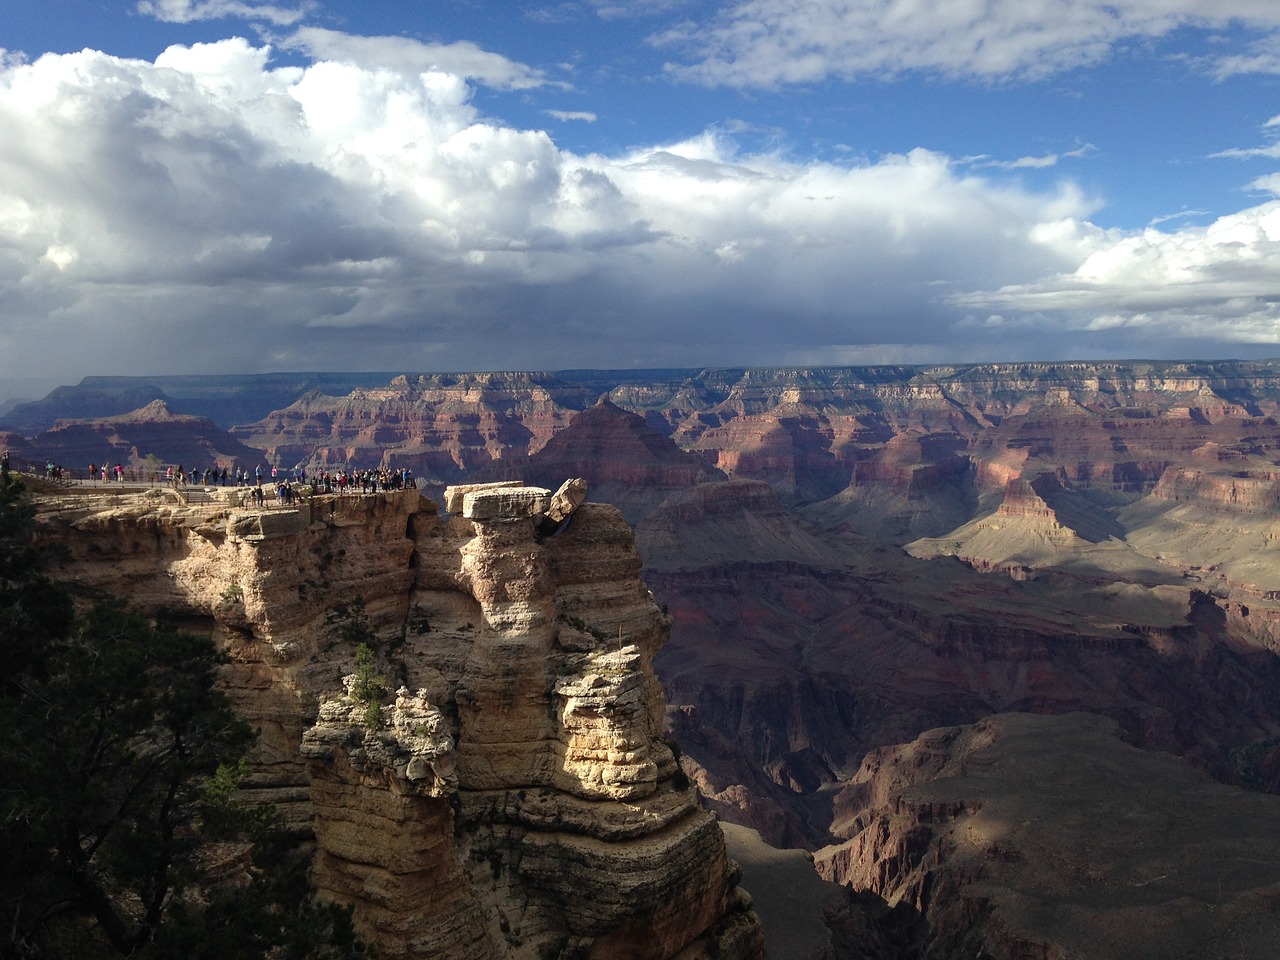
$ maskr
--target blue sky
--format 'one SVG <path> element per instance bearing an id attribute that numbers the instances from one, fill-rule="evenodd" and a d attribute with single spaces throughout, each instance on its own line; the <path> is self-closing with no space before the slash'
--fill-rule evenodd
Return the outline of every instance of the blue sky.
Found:
<path id="1" fill-rule="evenodd" d="M 725 0 L 588 0 L 535 4 L 435 0 L 353 3 L 234 0 L 0 0 L 0 396 L 34 394 L 92 373 L 205 373 L 305 369 L 463 370 L 1280 355 L 1280 4 L 1267 1 L 1133 0 Z"/>

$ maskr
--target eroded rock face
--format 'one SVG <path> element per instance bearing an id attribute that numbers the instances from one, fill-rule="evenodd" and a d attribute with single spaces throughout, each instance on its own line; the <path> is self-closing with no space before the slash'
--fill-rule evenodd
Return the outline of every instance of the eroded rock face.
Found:
<path id="1" fill-rule="evenodd" d="M 718 813 L 757 827 L 774 843 L 827 844 L 830 791 L 854 775 L 866 751 L 1000 711 L 1094 711 L 1116 720 L 1135 745 L 1178 753 L 1221 778 L 1249 779 L 1279 791 L 1280 564 L 1275 463 L 1280 459 L 1280 363 L 1030 364 L 806 370 L 616 372 L 576 386 L 537 374 L 413 377 L 344 398 L 313 396 L 238 435 L 273 457 L 322 464 L 404 463 L 434 481 L 519 479 L 550 490 L 566 476 L 587 476 L 595 499 L 611 500 L 636 522 L 648 581 L 677 622 L 659 661 L 685 774 L 701 785 Z M 245 699 L 279 698 L 279 796 L 301 783 L 284 731 L 299 702 L 333 694 L 351 659 L 312 597 L 288 593 L 290 565 L 365 602 L 380 635 L 404 638 L 386 666 L 392 684 L 423 690 L 470 739 L 458 743 L 460 794 L 501 796 L 478 819 L 579 824 L 621 802 L 601 791 L 644 789 L 661 751 L 633 749 L 644 699 L 604 665 L 574 665 L 552 682 L 540 650 L 596 657 L 635 644 L 642 633 L 594 621 L 568 599 L 572 569 L 559 565 L 558 536 L 541 542 L 419 515 L 383 520 L 376 553 L 361 553 L 364 581 L 343 566 L 359 527 L 316 535 L 315 548 L 334 557 L 324 575 L 288 550 L 290 520 L 245 513 L 230 532 L 276 557 L 271 578 L 245 575 L 243 608 L 271 592 L 274 625 L 238 614 L 235 602 L 215 618 L 243 659 L 236 669 Z M 343 665 L 302 683 L 311 644 L 332 644 Z M 132 550 L 180 552 L 169 526 L 145 537 L 121 531 Z M 520 724 L 534 724 L 550 747 L 507 737 L 501 700 Z M 607 734 L 596 693 L 627 703 L 626 722 Z M 514 801 L 496 786 L 503 767 L 540 786 Z M 620 837 L 639 829 L 625 810 L 603 816 Z M 475 847 L 502 863 L 516 856 L 497 839 Z M 403 567 L 383 563 L 405 547 L 413 567 L 406 596 Z M 140 573 L 134 588 L 159 594 L 169 589 Z M 199 551 L 182 569 L 214 569 Z M 543 922 L 531 907 L 521 930 Z M 1265 763 L 1239 765 L 1262 749 Z"/>
<path id="2" fill-rule="evenodd" d="M 703 482 L 724 479 L 724 474 L 712 466 L 709 457 L 683 451 L 638 414 L 626 411 L 605 399 L 576 415 L 540 449 L 526 457 L 505 457 L 475 472 L 476 479 L 504 478 L 534 484 L 553 485 L 563 476 L 580 477 L 590 484 L 594 498 L 618 506 L 633 524 L 651 511 L 668 496 Z"/>
<path id="3" fill-rule="evenodd" d="M 953 560 L 916 561 L 880 544 L 849 538 L 843 550 L 783 509 L 765 484 L 737 482 L 702 486 L 661 506 L 636 528 L 648 562 L 646 581 L 674 616 L 673 638 L 657 658 L 670 706 L 669 722 L 685 752 L 685 768 L 722 819 L 752 826 L 775 845 L 822 846 L 829 824 L 828 790 L 853 775 L 867 751 L 943 724 L 965 723 L 1002 710 L 1057 713 L 1084 709 L 1114 718 L 1136 746 L 1180 754 L 1222 778 L 1235 777 L 1240 751 L 1269 745 L 1280 733 L 1280 709 L 1274 696 L 1280 665 L 1260 637 L 1266 603 L 1233 604 L 1182 578 L 1133 583 L 1084 568 L 1077 577 L 1037 569 L 1024 579 L 984 574 Z M 1001 522 L 1034 522 L 1056 533 L 1041 540 L 1047 558 L 1062 540 L 1078 541 L 1106 556 L 1131 549 L 1106 542 L 1094 544 L 1050 517 L 990 517 L 988 536 L 1002 536 Z M 1186 530 L 1187 550 L 1206 539 L 1202 527 Z M 1239 562 L 1243 563 L 1251 541 L 1241 541 Z"/>
<path id="4" fill-rule="evenodd" d="M 651 662 L 669 633 L 669 621 L 643 585 L 631 530 L 614 507 L 584 503 L 550 537 L 540 533 L 525 492 L 492 490 L 493 508 L 445 519 L 414 490 L 364 496 L 312 498 L 296 506 L 256 512 L 225 504 L 180 506 L 165 491 L 99 508 L 87 499 L 48 503 L 45 534 L 73 549 L 72 574 L 149 610 L 211 633 L 232 657 L 225 680 L 238 709 L 263 729 L 260 762 L 251 785 L 261 797 L 281 804 L 300 833 L 313 826 L 318 848 L 314 876 L 321 893 L 355 905 L 357 925 L 383 956 L 460 958 L 747 958 L 760 956 L 760 932 L 713 816 L 703 810 L 660 730 L 665 705 Z M 377 649 L 376 670 L 399 693 L 372 712 L 350 686 L 358 637 Z M 570 486 L 560 507 L 568 510 L 581 491 Z M 541 510 L 550 508 L 551 494 L 539 492 Z"/>
<path id="5" fill-rule="evenodd" d="M 82 477 L 89 464 L 121 463 L 128 467 L 143 467 L 145 458 L 151 454 L 170 464 L 181 464 L 188 470 L 221 467 L 231 469 L 263 463 L 260 451 L 243 445 L 207 418 L 173 413 L 163 400 L 157 399 L 132 412 L 90 420 L 61 421 L 30 439 L 32 450 L 55 463 L 76 468 Z"/>
<path id="6" fill-rule="evenodd" d="M 1271 903 L 1280 884 L 1280 799 L 1225 786 L 1168 756 L 1139 750 L 1121 741 L 1113 724 L 1099 716 L 1005 714 L 971 725 L 930 730 L 909 743 L 874 751 L 834 799 L 835 833 L 844 840 L 815 854 L 819 873 L 872 895 L 894 910 L 893 925 L 914 925 L 917 954 L 945 960 L 983 956 L 999 960 L 1063 960 L 1071 956 L 1105 960 L 1156 956 L 1194 960 L 1210 956 L 1267 958 L 1280 940 L 1280 919 Z"/>

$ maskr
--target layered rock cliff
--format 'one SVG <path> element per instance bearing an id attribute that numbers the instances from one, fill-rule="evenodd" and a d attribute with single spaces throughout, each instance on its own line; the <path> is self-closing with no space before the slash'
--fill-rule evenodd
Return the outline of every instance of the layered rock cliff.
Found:
<path id="1" fill-rule="evenodd" d="M 315 885 L 326 896 L 355 904 L 357 926 L 383 956 L 461 958 L 749 958 L 761 955 L 759 927 L 713 816 L 703 810 L 661 731 L 664 698 L 651 666 L 670 624 L 644 587 L 631 531 L 614 507 L 584 503 L 555 535 L 543 539 L 536 524 L 551 497 L 479 493 L 498 505 L 444 517 L 415 490 L 351 497 L 316 496 L 291 507 L 244 508 L 233 489 L 204 504 L 178 504 L 167 490 L 131 497 L 51 499 L 42 514 L 45 537 L 67 544 L 77 560 L 67 570 L 81 582 L 127 598 L 142 609 L 212 635 L 230 656 L 225 683 L 238 709 L 263 731 L 251 794 L 280 805 L 300 835 L 315 831 Z M 352 698 L 357 641 L 376 653 L 371 668 L 393 696 Z"/>
<path id="2" fill-rule="evenodd" d="M 1111 717 L 1135 745 L 1177 753 L 1220 778 L 1280 791 L 1280 557 L 1275 512 L 1280 444 L 1280 363 L 1039 364 L 795 370 L 731 370 L 410 376 L 343 396 L 310 395 L 235 434 L 281 464 L 406 465 L 436 483 L 512 478 L 550 485 L 566 474 L 590 477 L 594 492 L 634 518 L 647 581 L 674 618 L 672 638 L 656 661 L 669 703 L 667 722 L 685 748 L 680 764 L 720 814 L 757 827 L 770 841 L 814 847 L 830 842 L 832 792 L 855 775 L 866 751 L 1000 711 L 1087 711 Z M 203 614 L 238 652 L 245 701 L 298 689 L 278 704 L 276 773 L 259 778 L 285 800 L 306 775 L 295 751 L 303 730 L 286 728 L 299 702 L 336 697 L 353 648 L 321 609 L 362 595 L 389 683 L 473 729 L 452 751 L 474 771 L 512 764 L 538 784 L 554 771 L 556 795 L 586 798 L 565 771 L 589 756 L 589 726 L 567 715 L 543 738 L 561 760 L 549 762 L 542 746 L 506 741 L 492 712 L 469 699 L 499 688 L 513 692 L 524 723 L 546 723 L 532 704 L 542 672 L 488 675 L 480 631 L 504 606 L 463 583 L 482 556 L 506 570 L 525 596 L 544 596 L 545 576 L 510 559 L 524 550 L 478 528 L 460 541 L 451 526 L 386 504 L 384 519 L 320 518 L 331 530 L 298 550 L 267 520 L 244 518 L 277 570 L 302 570 L 302 586 L 270 594 L 284 644 L 262 646 L 258 590 L 275 591 L 250 575 L 224 588 L 226 610 Z M 573 611 L 557 618 L 553 651 L 618 640 L 616 620 L 595 624 Z M 377 780 L 423 804 L 424 779 L 394 787 L 401 774 L 335 755 L 316 777 Z M 331 644 L 342 664 L 305 681 L 308 644 Z M 152 535 L 119 534 L 141 556 L 176 538 L 168 526 Z M 503 823 L 535 823 L 526 798 L 499 802 Z M 474 849 L 505 864 L 516 859 L 515 841 L 492 839 Z M 628 777 L 667 763 L 626 748 Z M 545 631 L 536 615 L 518 628 L 542 652 Z M 468 867 L 472 892 L 508 882 Z M 508 907 L 534 930 L 546 906 Z M 491 789 L 459 775 L 459 797 Z M 534 543 L 537 557 L 554 556 L 559 538 Z M 381 528 L 376 548 L 358 542 L 371 523 Z M 216 547 L 209 565 L 225 564 L 233 548 Z M 430 671 L 400 667 L 430 655 Z M 354 551 L 368 577 L 344 564 Z M 461 800 L 453 823 L 472 823 Z M 436 582 L 427 570 L 455 570 Z"/>
<path id="3" fill-rule="evenodd" d="M 246 467 L 263 463 L 260 451 L 243 445 L 207 418 L 174 413 L 163 400 L 155 400 L 140 408 L 109 417 L 57 421 L 52 427 L 37 434 L 14 450 L 15 456 L 48 460 L 75 471 L 76 477 L 86 477 L 89 463 L 105 465 L 119 463 L 128 468 L 141 468 L 149 456 L 161 463 L 201 469 Z"/>

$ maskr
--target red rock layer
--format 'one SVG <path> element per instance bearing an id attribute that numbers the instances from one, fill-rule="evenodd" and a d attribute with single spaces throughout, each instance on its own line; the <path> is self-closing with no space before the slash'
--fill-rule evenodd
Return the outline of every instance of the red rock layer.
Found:
<path id="1" fill-rule="evenodd" d="M 186 469 L 250 467 L 264 463 L 261 451 L 246 446 L 204 417 L 172 414 L 162 400 L 157 400 L 140 409 L 121 415 L 93 420 L 61 421 L 52 428 L 32 437 L 19 452 L 27 458 L 50 461 L 75 471 L 76 478 L 86 478 L 89 463 L 100 465 L 120 463 L 127 468 L 142 468 L 149 456 L 166 466 L 182 465 Z"/>

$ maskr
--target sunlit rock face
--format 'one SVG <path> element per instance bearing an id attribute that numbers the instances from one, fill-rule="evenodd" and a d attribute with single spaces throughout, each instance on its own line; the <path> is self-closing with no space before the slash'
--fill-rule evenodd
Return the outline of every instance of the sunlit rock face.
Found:
<path id="1" fill-rule="evenodd" d="M 342 397 L 311 393 L 256 423 L 235 428 L 235 434 L 248 445 L 261 448 L 272 461 L 290 465 L 304 461 L 314 468 L 408 466 L 425 478 L 449 484 L 497 458 L 535 452 L 566 424 L 573 413 L 594 399 L 590 389 L 543 374 L 517 373 L 399 376 L 385 387 L 360 389 Z"/>
<path id="2" fill-rule="evenodd" d="M 632 532 L 615 507 L 581 502 L 580 489 L 570 486 L 559 507 L 573 512 L 546 526 L 521 488 L 490 491 L 470 515 L 443 515 L 415 490 L 348 497 L 317 496 L 292 507 L 245 508 L 236 490 L 209 504 L 182 504 L 167 490 L 115 501 L 71 499 L 46 504 L 44 536 L 68 545 L 77 559 L 69 574 L 186 626 L 209 632 L 230 655 L 225 684 L 238 709 L 263 731 L 251 792 L 279 804 L 299 834 L 313 833 L 318 847 L 313 880 L 322 894 L 355 905 L 357 926 L 382 956 L 468 958 L 571 956 L 613 958 L 760 957 L 760 929 L 713 816 L 704 810 L 661 730 L 665 704 L 651 664 L 671 625 L 642 582 Z M 376 650 L 372 668 L 385 690 L 372 714 L 352 688 L 359 642 Z M 544 491 L 533 494 L 545 511 L 555 498 Z"/>
<path id="3" fill-rule="evenodd" d="M 633 524 L 650 512 L 670 496 L 701 483 L 726 479 L 723 473 L 711 465 L 711 456 L 681 450 L 674 441 L 656 430 L 646 419 L 605 399 L 576 415 L 539 450 L 526 457 L 514 456 L 495 461 L 474 473 L 474 479 L 500 478 L 550 486 L 565 476 L 582 477 L 590 484 L 593 498 L 616 505 Z"/>

